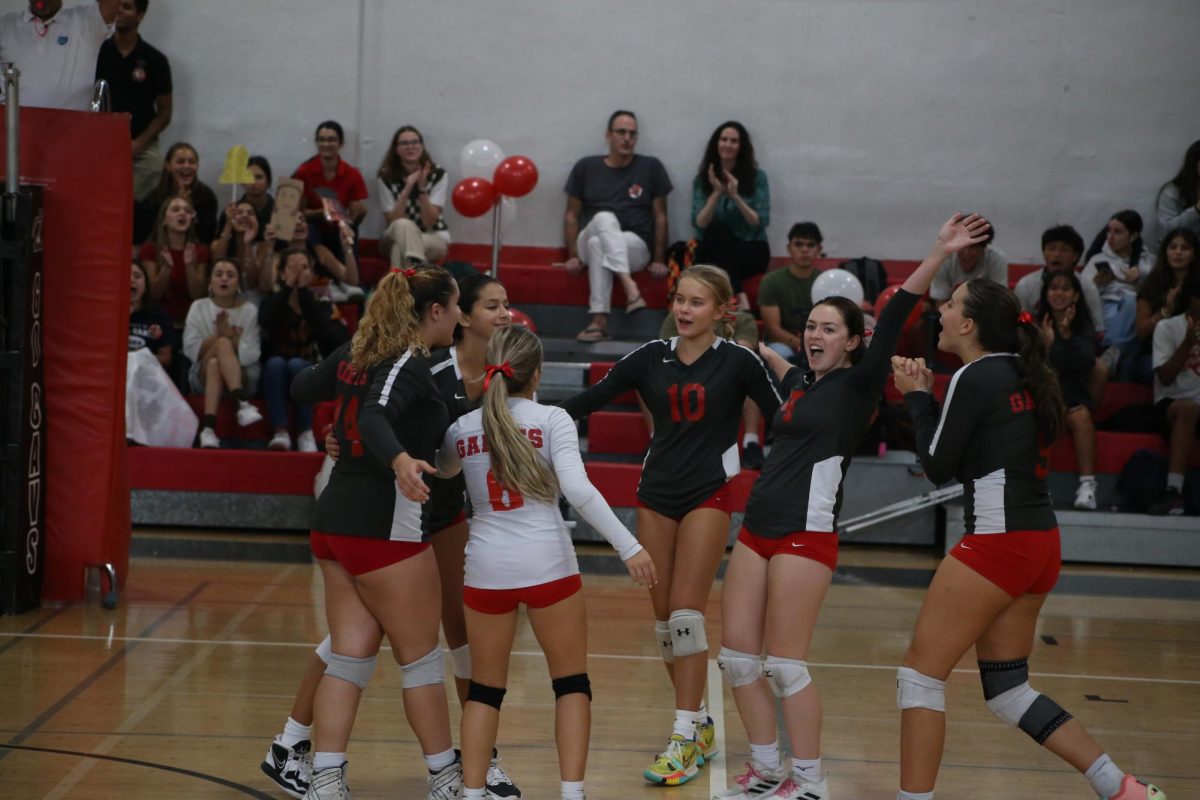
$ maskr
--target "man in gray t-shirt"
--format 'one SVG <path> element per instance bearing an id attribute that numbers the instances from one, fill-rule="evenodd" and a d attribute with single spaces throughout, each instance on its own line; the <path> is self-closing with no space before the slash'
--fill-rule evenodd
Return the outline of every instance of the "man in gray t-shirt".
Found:
<path id="1" fill-rule="evenodd" d="M 638 134 L 636 117 L 631 111 L 616 111 L 610 117 L 606 134 L 608 155 L 584 157 L 575 164 L 566 183 L 567 204 L 564 216 L 564 237 L 569 256 L 563 265 L 571 274 L 578 274 L 585 266 L 589 267 L 589 311 L 592 315 L 591 323 L 576 337 L 581 343 L 608 340 L 607 321 L 610 310 L 613 276 L 621 282 L 626 299 L 625 313 L 633 313 L 647 307 L 631 274 L 647 267 L 655 278 L 666 276 L 664 260 L 667 241 L 667 220 L 666 197 L 673 187 L 664 167 L 657 158 L 634 154 Z"/>

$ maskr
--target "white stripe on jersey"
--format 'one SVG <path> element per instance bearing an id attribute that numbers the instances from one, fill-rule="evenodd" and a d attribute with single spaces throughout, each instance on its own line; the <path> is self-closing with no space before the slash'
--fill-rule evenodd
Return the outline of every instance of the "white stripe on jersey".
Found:
<path id="1" fill-rule="evenodd" d="M 436 375 L 448 368 L 453 366 L 456 377 L 461 379 L 462 377 L 457 360 L 456 353 L 456 348 L 452 345 L 448 350 L 449 357 L 431 368 L 431 374 Z"/>
<path id="2" fill-rule="evenodd" d="M 942 407 L 938 425 L 930 444 L 928 456 L 932 456 L 936 451 L 937 446 L 946 418 L 946 411 L 949 409 L 955 388 L 960 377 L 966 369 L 983 358 L 998 356 L 1007 356 L 1016 358 L 1016 354 L 1008 353 L 988 353 L 978 359 L 959 368 L 951 378 Z"/>
<path id="3" fill-rule="evenodd" d="M 834 532 L 834 511 L 838 488 L 842 480 L 841 464 L 843 459 L 841 455 L 835 455 L 813 464 L 808 495 L 808 504 L 805 530 L 812 532 Z"/>
<path id="4" fill-rule="evenodd" d="M 389 373 L 388 377 L 382 390 L 379 401 L 380 405 L 386 406 L 388 402 L 389 396 L 395 380 L 399 372 L 412 354 L 411 349 L 395 362 Z"/>
<path id="5" fill-rule="evenodd" d="M 972 481 L 973 508 L 975 517 L 974 534 L 1003 533 L 1007 531 L 1005 508 L 1005 490 L 1006 476 L 1004 467 Z"/>
<path id="6" fill-rule="evenodd" d="M 757 360 L 766 375 L 769 384 L 778 402 L 782 404 L 783 400 L 779 393 L 772 376 L 761 356 L 752 349 L 734 340 L 726 340 L 732 345 L 748 352 Z"/>
<path id="7" fill-rule="evenodd" d="M 411 501 L 402 494 L 397 485 L 393 485 L 395 496 L 391 529 L 389 540 L 394 541 L 420 542 L 422 538 L 421 504 Z"/>
<path id="8" fill-rule="evenodd" d="M 741 470 L 740 458 L 737 444 L 735 443 L 722 454 L 722 465 L 727 481 L 731 480 L 739 474 Z"/>

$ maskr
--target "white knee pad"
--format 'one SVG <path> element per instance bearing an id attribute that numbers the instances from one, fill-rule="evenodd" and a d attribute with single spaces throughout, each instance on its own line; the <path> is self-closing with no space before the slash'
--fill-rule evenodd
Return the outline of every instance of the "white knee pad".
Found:
<path id="1" fill-rule="evenodd" d="M 944 682 L 922 674 L 908 667 L 899 667 L 897 675 L 897 704 L 900 709 L 925 708 L 944 713 L 945 709 L 944 698 Z"/>
<path id="2" fill-rule="evenodd" d="M 376 656 L 361 658 L 346 656 L 330 651 L 326 664 L 325 674 L 349 682 L 361 690 L 365 689 L 371 678 L 375 669 Z"/>
<path id="3" fill-rule="evenodd" d="M 425 656 L 412 663 L 401 665 L 403 676 L 402 686 L 405 690 L 433 684 L 443 684 L 445 680 L 444 656 L 440 646 L 436 647 Z"/>
<path id="4" fill-rule="evenodd" d="M 655 635 L 662 659 L 666 664 L 671 664 L 674 660 L 671 631 L 670 625 L 668 621 L 660 620 L 655 620 Z"/>
<path id="5" fill-rule="evenodd" d="M 763 674 L 763 668 L 758 656 L 721 647 L 717 660 L 718 665 L 727 680 L 734 689 L 751 684 Z"/>
<path id="6" fill-rule="evenodd" d="M 450 653 L 454 674 L 456 678 L 463 679 L 471 679 L 471 665 L 469 644 L 465 644 L 457 648 L 452 649 Z"/>
<path id="7" fill-rule="evenodd" d="M 774 693 L 781 698 L 790 696 L 802 690 L 812 682 L 806 662 L 801 660 L 787 659 L 767 654 L 762 672 L 767 679 Z"/>
<path id="8" fill-rule="evenodd" d="M 328 665 L 330 660 L 330 656 L 332 652 L 331 636 L 327 635 L 315 650 L 315 654 L 324 662 Z"/>
<path id="9" fill-rule="evenodd" d="M 709 652 L 704 625 L 705 619 L 703 614 L 693 609 L 681 609 L 671 613 L 669 622 L 673 653 L 676 658 Z"/>

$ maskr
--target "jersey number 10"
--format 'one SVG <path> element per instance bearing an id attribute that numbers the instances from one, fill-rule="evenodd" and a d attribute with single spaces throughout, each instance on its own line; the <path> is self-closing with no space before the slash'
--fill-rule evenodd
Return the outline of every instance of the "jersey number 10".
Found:
<path id="1" fill-rule="evenodd" d="M 698 383 L 688 383 L 681 387 L 677 384 L 669 386 L 667 390 L 672 421 L 677 423 L 683 421 L 696 422 L 702 419 L 705 413 L 705 390 L 703 385 Z"/>

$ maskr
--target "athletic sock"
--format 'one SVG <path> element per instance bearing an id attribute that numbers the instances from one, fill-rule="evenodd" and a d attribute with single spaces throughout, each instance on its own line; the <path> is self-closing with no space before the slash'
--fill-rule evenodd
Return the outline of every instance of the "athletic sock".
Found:
<path id="1" fill-rule="evenodd" d="M 1081 484 L 1088 483 L 1095 484 L 1096 480 L 1095 475 L 1079 475 L 1079 483 Z"/>
<path id="2" fill-rule="evenodd" d="M 701 701 L 697 712 L 698 716 L 698 722 L 702 723 L 706 722 L 708 715 L 707 707 L 705 702 Z"/>
<path id="3" fill-rule="evenodd" d="M 821 766 L 822 762 L 820 758 L 814 759 L 802 759 L 792 756 L 792 766 L 793 772 L 800 780 L 808 782 L 816 782 L 821 780 Z"/>
<path id="4" fill-rule="evenodd" d="M 476 788 L 468 788 L 464 787 L 463 791 L 462 800 L 485 800 L 486 796 L 486 787 Z"/>
<path id="5" fill-rule="evenodd" d="M 313 766 L 314 774 L 325 769 L 340 767 L 347 761 L 345 752 L 315 752 L 313 760 Z"/>
<path id="6" fill-rule="evenodd" d="M 757 433 L 745 433 L 742 440 L 742 446 L 745 447 L 751 444 L 759 444 L 759 438 Z"/>
<path id="7" fill-rule="evenodd" d="M 429 755 L 425 755 L 424 758 L 427 768 L 432 774 L 440 771 L 455 762 L 456 756 L 455 752 L 452 747 L 440 753 Z"/>
<path id="8" fill-rule="evenodd" d="M 750 743 L 751 758 L 754 763 L 761 765 L 771 770 L 778 770 L 782 764 L 781 755 L 778 748 L 778 740 L 768 744 L 762 745 Z"/>
<path id="9" fill-rule="evenodd" d="M 1177 492 L 1182 493 L 1184 484 L 1184 475 L 1181 473 L 1169 473 L 1167 477 L 1167 488 L 1174 488 Z"/>
<path id="10" fill-rule="evenodd" d="M 201 427 L 213 430 L 215 431 L 215 429 L 217 422 L 216 414 L 204 414 Z"/>
<path id="11" fill-rule="evenodd" d="M 673 733 L 681 735 L 685 740 L 694 741 L 696 735 L 695 726 L 699 718 L 699 712 L 680 709 L 676 709 Z"/>
<path id="12" fill-rule="evenodd" d="M 585 800 L 584 785 L 584 781 L 561 781 L 561 794 L 562 800 Z"/>
<path id="13" fill-rule="evenodd" d="M 901 790 L 897 796 L 897 800 L 933 800 L 934 796 L 934 792 L 918 793 L 912 793 Z"/>
<path id="14" fill-rule="evenodd" d="M 1094 791 L 1104 799 L 1116 794 L 1120 790 L 1124 777 L 1123 771 L 1116 766 L 1107 753 L 1103 753 L 1084 773 Z"/>
<path id="15" fill-rule="evenodd" d="M 304 725 L 289 716 L 286 723 L 280 742 L 283 746 L 290 748 L 294 747 L 298 742 L 311 739 L 311 725 Z"/>

